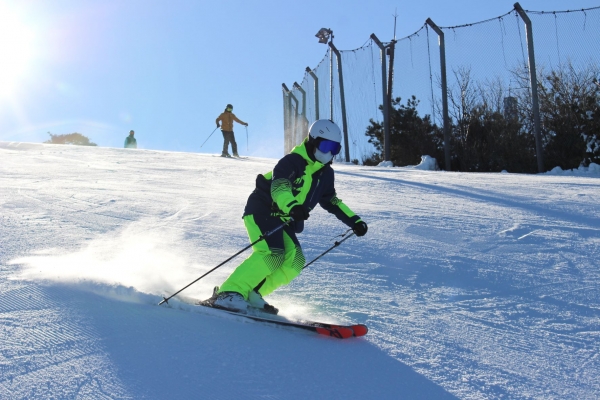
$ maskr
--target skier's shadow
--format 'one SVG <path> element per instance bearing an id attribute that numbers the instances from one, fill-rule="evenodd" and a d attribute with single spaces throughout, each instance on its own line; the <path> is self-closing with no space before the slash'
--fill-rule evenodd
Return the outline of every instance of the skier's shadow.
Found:
<path id="1" fill-rule="evenodd" d="M 258 323 L 225 314 L 221 316 L 202 313 L 200 307 L 157 306 L 160 296 L 152 303 L 134 293 L 132 298 L 138 302 L 125 301 L 68 287 L 49 288 L 46 293 L 57 303 L 61 303 L 75 314 L 85 315 L 87 334 L 93 336 L 81 341 L 101 343 L 103 356 L 111 367 L 110 375 L 118 377 L 118 384 L 134 397 L 163 398 L 243 398 L 304 399 L 308 398 L 451 399 L 457 398 L 441 387 L 388 354 L 365 338 L 339 339 L 320 336 L 313 333 Z M 125 293 L 132 288 L 123 288 Z"/>

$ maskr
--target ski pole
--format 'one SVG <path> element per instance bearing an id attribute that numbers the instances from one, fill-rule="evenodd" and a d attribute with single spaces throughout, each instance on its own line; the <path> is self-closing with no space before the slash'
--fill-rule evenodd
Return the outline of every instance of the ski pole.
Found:
<path id="1" fill-rule="evenodd" d="M 214 129 L 216 130 L 213 130 L 206 140 L 204 141 L 200 147 L 201 148 L 212 135 L 219 127 L 218 126 Z"/>
<path id="2" fill-rule="evenodd" d="M 276 232 L 284 227 L 290 223 L 291 219 L 277 227 L 272 230 L 267 232 L 256 240 L 221 263 L 198 278 L 167 298 L 163 296 L 163 300 L 157 305 L 160 305 L 167 302 L 173 297 L 181 292 L 207 275 L 234 258 L 255 244 Z"/>
<path id="3" fill-rule="evenodd" d="M 326 254 L 333 249 L 338 246 L 346 240 L 353 236 L 354 232 L 347 236 L 346 235 L 353 229 L 349 229 L 343 234 L 338 236 L 346 237 L 339 241 L 336 241 L 334 245 L 322 253 L 304 266 L 303 269 L 307 267 Z"/>
<path id="4" fill-rule="evenodd" d="M 245 126 L 247 139 L 247 152 L 249 151 L 248 138 L 248 131 L 247 126 Z"/>

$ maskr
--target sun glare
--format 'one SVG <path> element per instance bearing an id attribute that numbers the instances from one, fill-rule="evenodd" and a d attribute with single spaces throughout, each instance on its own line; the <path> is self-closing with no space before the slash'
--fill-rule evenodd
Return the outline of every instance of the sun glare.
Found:
<path id="1" fill-rule="evenodd" d="M 0 99 L 8 98 L 13 96 L 18 88 L 21 80 L 24 78 L 31 64 L 33 53 L 33 32 L 20 18 L 20 16 L 1 4 L 0 5 Z"/>

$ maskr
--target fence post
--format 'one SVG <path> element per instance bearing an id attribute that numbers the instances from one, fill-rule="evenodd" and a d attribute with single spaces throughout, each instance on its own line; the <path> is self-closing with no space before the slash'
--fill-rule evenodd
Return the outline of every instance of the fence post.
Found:
<path id="1" fill-rule="evenodd" d="M 305 116 L 306 116 L 306 93 L 304 89 L 296 82 L 294 82 L 293 86 L 294 88 L 302 93 L 302 113 L 299 114 Z"/>
<path id="2" fill-rule="evenodd" d="M 387 84 L 387 97 L 386 108 L 388 119 L 388 125 L 391 125 L 392 105 L 393 85 L 395 49 L 396 40 L 394 38 L 387 47 L 389 54 L 389 64 Z M 391 146 L 391 126 L 390 129 L 390 142 L 389 140 Z"/>
<path id="3" fill-rule="evenodd" d="M 287 137 L 284 141 L 284 154 L 288 154 L 295 145 L 294 141 L 298 123 L 298 107 L 299 103 L 297 98 L 290 91 L 284 83 L 282 85 L 284 92 L 287 96 L 288 102 L 287 101 L 288 111 L 288 121 L 287 128 L 284 134 Z M 296 105 L 292 123 L 292 115 L 291 111 L 292 107 L 292 99 Z"/>
<path id="4" fill-rule="evenodd" d="M 329 52 L 330 70 L 330 119 L 333 120 L 333 50 L 330 46 Z"/>
<path id="5" fill-rule="evenodd" d="M 290 134 L 289 130 L 291 121 L 290 120 L 290 106 L 289 91 L 286 85 L 282 82 L 283 103 L 284 117 L 284 154 L 287 154 L 288 144 L 290 140 Z"/>
<path id="6" fill-rule="evenodd" d="M 390 122 L 388 102 L 387 69 L 386 47 L 379 40 L 373 32 L 370 37 L 380 49 L 381 56 L 382 76 L 382 88 L 383 100 L 382 107 L 384 123 L 384 161 L 390 161 L 391 157 L 391 141 Z"/>
<path id="7" fill-rule="evenodd" d="M 518 2 L 513 5 L 515 9 L 525 23 L 526 29 L 526 36 L 528 48 L 529 71 L 531 88 L 533 117 L 534 121 L 534 132 L 536 144 L 536 150 L 538 169 L 539 174 L 544 172 L 543 153 L 541 137 L 539 103 L 537 87 L 537 80 L 535 60 L 534 49 L 534 45 L 531 21 Z"/>
<path id="8" fill-rule="evenodd" d="M 343 132 L 344 137 L 345 157 L 345 162 L 350 162 L 349 144 L 348 137 L 348 132 L 346 112 L 343 79 L 341 54 L 331 41 L 329 45 L 334 53 L 336 54 L 339 79 L 340 95 L 340 99 L 342 116 Z"/>
<path id="9" fill-rule="evenodd" d="M 306 115 L 306 91 L 296 82 L 294 82 L 294 89 L 298 90 L 302 95 L 302 113 L 300 113 L 299 129 L 295 132 L 296 134 L 300 133 L 300 139 L 304 139 L 304 137 L 308 131 L 308 119 Z M 300 144 L 301 140 L 296 140 L 299 138 L 294 137 L 294 145 Z"/>
<path id="10" fill-rule="evenodd" d="M 318 78 L 314 72 L 308 67 L 306 67 L 306 72 L 308 72 L 313 79 L 314 81 L 314 87 L 315 107 L 315 120 L 319 120 L 319 93 L 318 82 Z"/>
<path id="11" fill-rule="evenodd" d="M 448 113 L 447 77 L 445 53 L 445 39 L 443 31 L 429 18 L 425 22 L 438 34 L 440 51 L 440 69 L 442 89 L 442 102 L 444 145 L 444 153 L 446 170 L 451 171 L 450 139 L 450 122 Z"/>
<path id="12" fill-rule="evenodd" d="M 296 134 L 298 130 L 298 124 L 299 120 L 298 115 L 299 101 L 290 90 L 289 94 L 290 100 L 290 105 L 292 99 L 295 103 L 295 111 L 293 115 L 293 124 L 291 127 L 291 131 L 290 140 L 286 154 L 290 152 L 294 146 L 295 146 L 299 143 L 296 143 Z"/>

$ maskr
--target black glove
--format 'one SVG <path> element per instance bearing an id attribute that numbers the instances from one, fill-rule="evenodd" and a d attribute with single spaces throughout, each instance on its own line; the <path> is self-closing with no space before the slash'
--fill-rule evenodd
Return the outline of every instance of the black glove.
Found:
<path id="1" fill-rule="evenodd" d="M 366 223 L 362 221 L 359 221 L 355 223 L 353 227 L 353 232 L 359 237 L 363 236 L 367 233 L 368 229 L 368 227 Z"/>
<path id="2" fill-rule="evenodd" d="M 290 210 L 289 215 L 291 217 L 296 221 L 303 221 L 308 219 L 309 217 L 309 213 L 303 205 L 296 205 Z"/>
<path id="3" fill-rule="evenodd" d="M 248 125 L 248 123 L 245 123 L 246 128 Z"/>
<path id="4" fill-rule="evenodd" d="M 220 126 L 219 123 L 216 123 L 217 128 L 221 127 Z"/>

